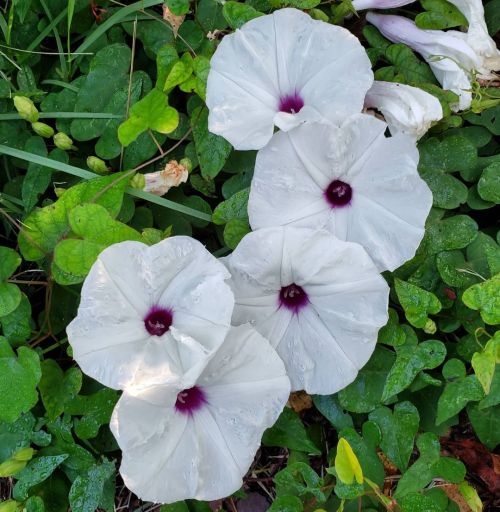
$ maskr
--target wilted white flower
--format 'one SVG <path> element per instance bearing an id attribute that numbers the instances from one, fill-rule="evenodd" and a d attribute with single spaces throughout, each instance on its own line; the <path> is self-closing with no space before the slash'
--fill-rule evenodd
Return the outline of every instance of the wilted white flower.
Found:
<path id="1" fill-rule="evenodd" d="M 115 407 L 110 426 L 123 453 L 120 471 L 127 487 L 143 499 L 156 502 L 169 503 L 191 498 L 202 500 L 216 500 L 232 494 L 241 487 L 244 474 L 248 471 L 260 443 L 263 432 L 276 421 L 289 396 L 290 386 L 283 363 L 268 342 L 249 325 L 232 328 L 225 341 L 201 373 L 189 371 L 174 385 L 157 386 L 136 392 L 125 391 Z M 214 294 L 214 303 L 220 298 Z"/>
<path id="2" fill-rule="evenodd" d="M 373 78 L 370 61 L 359 40 L 346 29 L 317 20 L 298 10 L 286 8 L 252 20 L 234 33 L 224 37 L 211 60 L 211 69 L 208 77 L 206 102 L 209 109 L 209 131 L 223 136 L 237 149 L 241 150 L 262 148 L 271 138 L 275 125 L 284 130 L 288 130 L 307 120 L 314 120 L 324 117 L 332 121 L 341 121 L 349 115 L 361 111 L 365 94 L 371 85 Z"/>
<path id="3" fill-rule="evenodd" d="M 132 241 L 112 245 L 101 253 L 84 282 L 77 316 L 67 327 L 68 338 L 73 350 L 73 356 L 84 372 L 108 387 L 122 389 L 134 381 L 139 386 L 165 382 L 173 379 L 186 367 L 203 365 L 223 341 L 229 328 L 234 299 L 230 289 L 224 281 L 230 276 L 224 266 L 197 241 L 189 237 L 179 236 L 167 239 L 151 247 Z"/>
<path id="4" fill-rule="evenodd" d="M 248 204 L 250 223 L 253 229 L 273 226 L 294 224 L 314 228 L 326 228 L 340 239 L 360 243 L 374 260 L 380 270 L 393 270 L 413 256 L 424 234 L 424 224 L 432 204 L 432 193 L 417 172 L 418 155 L 415 140 L 400 133 L 387 139 L 384 134 L 387 124 L 371 115 L 358 114 L 351 117 L 340 127 L 319 123 L 303 125 L 287 133 L 281 132 L 275 134 L 269 144 L 258 153 Z"/>
<path id="5" fill-rule="evenodd" d="M 434 123 L 442 119 L 443 115 L 441 104 L 437 98 L 419 88 L 399 83 L 380 81 L 375 81 L 365 97 L 365 107 L 378 109 L 384 116 L 392 135 L 400 133 L 410 136 L 416 140 L 420 139 Z"/>
<path id="6" fill-rule="evenodd" d="M 144 191 L 161 196 L 167 193 L 172 187 L 176 187 L 187 181 L 189 174 L 186 168 L 175 160 L 170 160 L 162 171 L 143 174 L 145 180 Z"/>
<path id="7" fill-rule="evenodd" d="M 358 371 L 368 360 L 374 349 L 379 328 L 386 323 L 389 288 L 370 258 L 360 245 L 338 240 L 326 231 L 292 227 L 260 229 L 245 236 L 232 254 L 224 260 L 232 276 L 230 281 L 236 303 L 232 321 L 237 325 L 249 321 L 275 347 L 285 364 L 294 391 L 304 389 L 309 393 L 330 394 L 338 391 L 354 380 Z"/>
<path id="8" fill-rule="evenodd" d="M 428 63 L 436 77 L 444 89 L 454 91 L 459 97 L 459 103 L 455 110 L 463 110 L 469 108 L 472 100 L 471 87 L 472 72 L 480 68 L 480 60 L 475 52 L 464 39 L 462 33 L 455 31 L 425 30 L 419 29 L 414 22 L 404 17 L 392 15 L 380 15 L 369 11 L 366 17 L 368 21 L 377 27 L 383 35 L 393 42 L 405 44 L 420 54 Z"/>
<path id="9" fill-rule="evenodd" d="M 387 9 L 394 8 L 406 5 L 415 2 L 415 0 L 352 0 L 352 5 L 356 10 L 377 9 Z"/>
<path id="10" fill-rule="evenodd" d="M 482 0 L 447 0 L 453 4 L 462 12 L 469 22 L 469 27 L 465 37 L 467 42 L 481 59 L 481 64 L 480 71 L 484 78 L 491 78 L 494 76 L 489 72 L 500 70 L 500 52 L 492 38 L 489 35 L 484 16 L 484 9 Z"/>

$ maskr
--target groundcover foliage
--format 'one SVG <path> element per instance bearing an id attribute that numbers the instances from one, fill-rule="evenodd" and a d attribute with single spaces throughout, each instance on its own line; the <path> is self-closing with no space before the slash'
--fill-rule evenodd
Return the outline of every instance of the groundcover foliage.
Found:
<path id="1" fill-rule="evenodd" d="M 350 1 L 322 3 L 318 0 L 168 1 L 146 0 L 134 2 L 71 0 L 10 0 L 0 14 L 1 43 L 0 50 L 0 334 L 0 511 L 83 512 L 122 510 L 177 512 L 270 510 L 274 512 L 384 510 L 434 512 L 482 509 L 476 489 L 492 511 L 499 486 L 492 452 L 500 442 L 500 371 L 497 367 L 500 343 L 500 252 L 497 220 L 500 197 L 500 94 L 490 83 L 475 82 L 472 109 L 456 115 L 448 107 L 456 96 L 439 88 L 429 67 L 403 44 L 391 44 L 361 18 L 349 16 Z M 217 256 L 228 254 L 249 230 L 246 208 L 256 152 L 234 151 L 224 139 L 208 132 L 205 93 L 210 59 L 221 37 L 251 19 L 285 5 L 305 9 L 315 18 L 347 26 L 366 46 L 378 79 L 416 85 L 440 98 L 446 117 L 421 140 L 419 171 L 433 192 L 434 202 L 423 241 L 415 257 L 386 278 L 392 289 L 388 324 L 382 328 L 374 354 L 353 383 L 333 396 L 294 395 L 274 427 L 265 432 L 261 449 L 241 491 L 227 500 L 210 504 L 194 501 L 154 508 L 131 497 L 116 476 L 120 453 L 107 425 L 119 395 L 83 375 L 72 360 L 64 329 L 76 314 L 81 284 L 101 250 L 117 242 L 134 239 L 151 245 L 172 234 L 193 235 Z M 190 171 L 188 182 L 159 197 L 140 190 L 140 174 L 162 169 L 171 160 L 181 161 Z M 424 1 L 405 7 L 423 28 L 461 27 L 466 20 L 444 0 Z M 499 30 L 499 0 L 484 3 L 490 34 Z M 14 107 L 13 96 L 29 97 L 38 108 L 21 119 Z"/>

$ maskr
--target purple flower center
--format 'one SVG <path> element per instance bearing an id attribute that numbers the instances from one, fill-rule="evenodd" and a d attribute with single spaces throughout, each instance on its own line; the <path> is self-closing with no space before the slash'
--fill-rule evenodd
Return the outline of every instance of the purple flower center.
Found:
<path id="1" fill-rule="evenodd" d="M 281 288 L 279 296 L 280 307 L 283 306 L 290 310 L 295 314 L 296 314 L 309 302 L 307 294 L 302 287 L 293 283 L 289 285 Z"/>
<path id="2" fill-rule="evenodd" d="M 340 180 L 334 180 L 328 186 L 324 193 L 326 199 L 332 208 L 342 207 L 347 205 L 350 203 L 352 196 L 352 189 L 350 185 Z"/>
<path id="3" fill-rule="evenodd" d="M 144 320 L 144 324 L 146 329 L 150 335 L 161 336 L 168 331 L 172 324 L 173 316 L 172 311 L 164 308 L 160 308 L 155 306 L 151 308 Z"/>
<path id="4" fill-rule="evenodd" d="M 194 387 L 180 391 L 177 396 L 175 407 L 176 411 L 191 416 L 195 412 L 200 409 L 203 405 L 207 403 L 206 397 L 204 391 L 200 388 L 194 385 Z"/>
<path id="5" fill-rule="evenodd" d="M 300 111 L 304 105 L 304 101 L 303 100 L 298 93 L 295 93 L 281 97 L 279 105 L 279 111 L 294 114 L 300 112 Z"/>

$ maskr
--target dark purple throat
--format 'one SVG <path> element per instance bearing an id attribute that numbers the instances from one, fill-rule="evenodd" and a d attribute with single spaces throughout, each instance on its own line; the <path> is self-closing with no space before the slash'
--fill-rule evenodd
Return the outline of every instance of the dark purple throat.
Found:
<path id="1" fill-rule="evenodd" d="M 170 329 L 171 325 L 172 325 L 173 315 L 171 310 L 154 306 L 150 310 L 144 320 L 144 324 L 146 329 L 150 335 L 161 336 Z"/>
<path id="2" fill-rule="evenodd" d="M 194 385 L 194 387 L 180 391 L 177 396 L 175 407 L 176 411 L 183 414 L 191 416 L 204 405 L 207 403 L 205 392 L 200 388 Z"/>
<path id="3" fill-rule="evenodd" d="M 279 111 L 294 114 L 300 112 L 300 111 L 304 105 L 304 101 L 298 93 L 294 93 L 289 95 L 283 96 L 280 98 L 279 107 Z"/>
<path id="4" fill-rule="evenodd" d="M 352 196 L 352 189 L 350 185 L 340 180 L 333 180 L 329 185 L 325 191 L 324 194 L 327 201 L 332 208 L 344 207 L 350 203 Z"/>
<path id="5" fill-rule="evenodd" d="M 285 307 L 290 310 L 296 315 L 303 307 L 307 305 L 309 301 L 307 294 L 302 287 L 293 283 L 285 287 L 282 287 L 279 294 L 279 299 L 280 307 Z"/>

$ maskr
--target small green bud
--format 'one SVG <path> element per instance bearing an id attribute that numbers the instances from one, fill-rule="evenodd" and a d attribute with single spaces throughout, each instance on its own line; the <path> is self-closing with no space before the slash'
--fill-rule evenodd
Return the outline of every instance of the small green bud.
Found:
<path id="1" fill-rule="evenodd" d="M 139 173 L 136 173 L 138 174 L 134 175 L 129 184 L 132 188 L 135 188 L 143 191 L 146 185 L 146 180 L 143 174 Z"/>
<path id="2" fill-rule="evenodd" d="M 0 503 L 0 512 L 17 512 L 19 503 L 14 500 L 10 499 Z"/>
<path id="3" fill-rule="evenodd" d="M 105 174 L 109 173 L 110 169 L 107 166 L 105 162 L 101 159 L 95 156 L 89 156 L 87 159 L 87 165 L 89 169 L 98 174 Z"/>
<path id="4" fill-rule="evenodd" d="M 33 123 L 37 121 L 39 117 L 39 113 L 33 102 L 29 98 L 22 96 L 14 96 L 14 105 L 20 116 L 27 121 Z"/>
<path id="5" fill-rule="evenodd" d="M 428 334 L 435 334 L 436 330 L 437 332 L 437 327 L 435 323 L 432 319 L 428 318 L 425 325 L 423 329 L 424 332 Z"/>
<path id="6" fill-rule="evenodd" d="M 42 137 L 47 138 L 53 137 L 54 133 L 54 131 L 52 127 L 44 123 L 40 122 L 35 122 L 31 124 L 33 131 L 38 135 Z"/>
<path id="7" fill-rule="evenodd" d="M 186 168 L 188 172 L 191 172 L 193 168 L 193 166 L 192 162 L 189 158 L 185 157 L 179 161 L 179 164 Z"/>
<path id="8" fill-rule="evenodd" d="M 56 146 L 57 147 L 62 150 L 66 151 L 71 149 L 75 149 L 73 145 L 73 141 L 72 140 L 68 135 L 63 132 L 57 132 L 53 137 L 54 142 Z"/>

